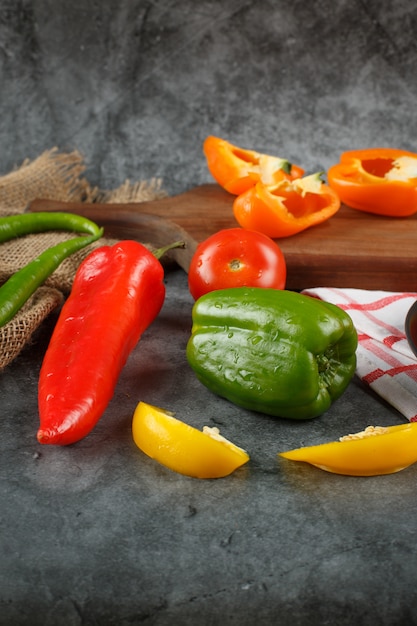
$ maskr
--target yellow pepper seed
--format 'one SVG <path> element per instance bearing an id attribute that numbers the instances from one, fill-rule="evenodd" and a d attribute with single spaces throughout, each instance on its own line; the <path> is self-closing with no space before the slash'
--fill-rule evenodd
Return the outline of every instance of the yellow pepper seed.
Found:
<path id="1" fill-rule="evenodd" d="M 351 434 L 346 435 L 339 438 L 339 441 L 343 442 L 344 441 L 349 441 L 358 439 L 362 439 L 367 437 L 380 435 L 388 432 L 388 428 L 379 426 L 368 426 L 366 429 L 357 433 Z"/>

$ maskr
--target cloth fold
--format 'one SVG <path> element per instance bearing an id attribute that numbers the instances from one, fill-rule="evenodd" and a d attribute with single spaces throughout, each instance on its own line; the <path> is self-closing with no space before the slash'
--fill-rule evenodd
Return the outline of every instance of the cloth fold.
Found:
<path id="1" fill-rule="evenodd" d="M 417 421 L 417 360 L 410 348 L 405 333 L 405 320 L 408 310 L 417 298 L 417 292 L 394 292 L 353 289 L 323 288 L 304 289 L 302 293 L 333 303 L 348 313 L 354 324 L 358 334 L 357 364 L 356 375 L 380 396 L 400 412 L 410 421 Z"/>

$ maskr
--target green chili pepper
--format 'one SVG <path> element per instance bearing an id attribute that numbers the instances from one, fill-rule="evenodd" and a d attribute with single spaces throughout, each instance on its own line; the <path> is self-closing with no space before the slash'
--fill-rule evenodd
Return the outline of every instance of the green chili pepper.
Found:
<path id="1" fill-rule="evenodd" d="M 0 242 L 4 242 L 20 236 L 52 230 L 62 230 L 95 235 L 101 230 L 95 223 L 84 217 L 75 214 L 62 212 L 38 212 L 36 213 L 27 213 L 9 216 L 0 218 Z"/>
<path id="2" fill-rule="evenodd" d="M 104 230 L 93 222 L 83 217 L 68 213 L 41 213 L 14 215 L 0 219 L 0 243 L 23 235 L 51 230 L 66 230 L 91 233 L 87 236 L 77 237 L 67 241 L 61 242 L 45 251 L 32 261 L 12 275 L 0 288 L 0 327 L 9 322 L 33 293 L 58 267 L 64 259 L 100 238 Z"/>
<path id="3" fill-rule="evenodd" d="M 336 306 L 299 293 L 281 290 L 243 287 L 210 292 L 202 297 L 194 304 L 192 333 L 187 346 L 187 358 L 200 381 L 212 391 L 242 407 L 274 416 L 296 419 L 309 419 L 324 413 L 345 390 L 355 371 L 356 363 L 357 334 L 350 317 Z"/>

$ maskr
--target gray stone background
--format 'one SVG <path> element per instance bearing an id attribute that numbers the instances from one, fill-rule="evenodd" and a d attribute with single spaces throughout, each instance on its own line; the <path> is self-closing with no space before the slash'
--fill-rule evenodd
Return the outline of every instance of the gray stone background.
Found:
<path id="1" fill-rule="evenodd" d="M 416 465 L 395 475 L 363 479 L 333 475 L 301 464 L 278 464 L 277 451 L 330 440 L 372 424 L 391 425 L 405 420 L 354 379 L 343 397 L 323 416 L 306 425 L 252 414 L 217 398 L 196 381 L 183 355 L 190 330 L 192 301 L 183 270 L 172 270 L 166 274 L 167 298 L 160 316 L 146 333 L 125 368 L 106 414 L 89 437 L 73 447 L 39 446 L 36 441 L 38 372 L 55 318 L 43 327 L 34 344 L 0 376 L 0 626 L 230 626 L 410 626 L 417 624 Z M 0 174 L 52 147 L 83 152 L 88 168 L 86 178 L 103 189 L 112 189 L 123 182 L 161 177 L 168 193 L 175 194 L 210 180 L 201 145 L 207 134 L 217 134 L 237 144 L 293 159 L 310 171 L 328 168 L 344 149 L 382 145 L 415 150 L 417 31 L 417 4 L 411 0 L 223 1 L 163 0 L 0 0 Z M 172 410 L 192 426 L 220 425 L 223 434 L 251 452 L 248 468 L 220 481 L 197 481 L 176 474 L 154 463 L 134 446 L 131 435 L 132 414 L 139 399 Z"/>
<path id="2" fill-rule="evenodd" d="M 378 145 L 415 149 L 413 133 L 416 117 L 417 6 L 412 0 L 389 1 L 371 0 L 265 1 L 117 0 L 65 2 L 61 0 L 1 0 L 0 5 L 0 133 L 1 139 L 0 174 L 49 148 L 79 149 L 87 159 L 89 180 L 110 189 L 128 178 L 134 180 L 160 176 L 170 195 L 210 180 L 202 153 L 202 142 L 207 134 L 216 134 L 242 146 L 284 156 L 303 164 L 308 172 L 329 167 L 345 149 Z"/>

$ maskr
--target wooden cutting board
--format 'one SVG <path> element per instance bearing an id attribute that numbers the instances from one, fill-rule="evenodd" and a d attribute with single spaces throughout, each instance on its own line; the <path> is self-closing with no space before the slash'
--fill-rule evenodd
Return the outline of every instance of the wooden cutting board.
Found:
<path id="1" fill-rule="evenodd" d="M 286 257 L 288 275 L 286 288 L 297 290 L 319 286 L 348 287 L 396 291 L 417 291 L 417 217 L 403 218 L 386 218 L 364 213 L 342 206 L 339 212 L 328 221 L 291 237 L 276 240 Z M 187 247 L 171 254 L 186 272 L 197 244 L 218 230 L 238 226 L 231 211 L 234 197 L 215 184 L 206 184 L 192 189 L 182 194 L 153 201 L 123 204 L 73 203 L 36 199 L 28 207 L 28 211 L 67 211 L 84 215 L 104 226 L 106 235 L 124 238 L 130 237 L 162 246 L 176 239 L 184 239 Z"/>

